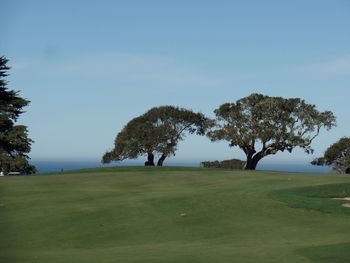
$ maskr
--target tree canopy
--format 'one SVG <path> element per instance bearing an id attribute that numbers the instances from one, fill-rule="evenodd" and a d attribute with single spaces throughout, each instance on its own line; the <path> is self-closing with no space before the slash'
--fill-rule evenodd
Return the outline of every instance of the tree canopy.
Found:
<path id="1" fill-rule="evenodd" d="M 314 165 L 325 165 L 332 166 L 332 168 L 336 171 L 340 173 L 350 173 L 350 138 L 348 137 L 344 137 L 340 139 L 335 143 L 328 147 L 324 154 L 324 156 L 314 159 L 311 163 Z"/>
<path id="2" fill-rule="evenodd" d="M 162 166 L 165 159 L 170 156 L 175 154 L 177 147 L 179 141 L 183 140 L 186 133 L 204 135 L 208 127 L 212 124 L 211 120 L 207 118 L 201 113 L 196 113 L 190 110 L 172 106 L 162 106 L 152 108 L 144 114 L 135 118 L 128 122 L 126 126 L 117 135 L 114 144 L 114 149 L 105 153 L 102 159 L 102 163 L 108 163 L 112 161 L 120 161 L 126 159 L 133 159 L 147 154 L 147 160 L 144 164 L 153 166 L 155 156 L 159 157 L 157 165 Z"/>
<path id="3" fill-rule="evenodd" d="M 10 69 L 7 65 L 8 61 L 3 55 L 0 59 L 0 169 L 5 172 L 14 171 L 19 171 L 23 173 L 33 173 L 36 171 L 35 167 L 28 163 L 29 158 L 27 154 L 30 153 L 32 141 L 28 136 L 28 131 L 26 126 L 22 125 L 14 125 L 20 115 L 24 112 L 22 108 L 29 104 L 29 101 L 19 96 L 18 91 L 8 90 L 5 77 L 8 76 L 7 71 Z"/>
<path id="4" fill-rule="evenodd" d="M 311 146 L 312 141 L 316 138 L 319 133 L 321 128 L 331 129 L 336 123 L 335 117 L 331 111 L 318 112 L 315 105 L 309 104 L 299 98 L 292 98 L 288 99 L 280 97 L 272 97 L 254 93 L 233 103 L 225 103 L 215 110 L 217 125 L 207 135 L 212 141 L 225 140 L 229 142 L 231 147 L 236 146 L 243 150 L 246 156 L 246 162 L 245 169 L 255 169 L 259 161 L 266 156 L 275 154 L 280 151 L 282 152 L 286 150 L 290 153 L 296 147 L 302 148 L 308 153 L 314 152 Z"/>

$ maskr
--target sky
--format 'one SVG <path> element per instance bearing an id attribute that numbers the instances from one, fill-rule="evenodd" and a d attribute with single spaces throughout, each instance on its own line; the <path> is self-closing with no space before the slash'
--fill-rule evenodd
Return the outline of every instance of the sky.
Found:
<path id="1" fill-rule="evenodd" d="M 271 96 L 298 97 L 316 105 L 320 111 L 331 110 L 336 115 L 338 126 L 329 131 L 323 130 L 313 143 L 314 155 L 307 155 L 301 149 L 291 153 L 281 153 L 266 159 L 271 162 L 293 161 L 308 162 L 322 154 L 327 147 L 343 136 L 350 136 L 350 121 L 348 105 L 350 94 L 350 0 L 239 1 L 171 0 L 79 1 L 62 1 L 0 0 L 2 21 L 0 25 L 0 52 L 10 60 L 9 89 L 20 90 L 20 95 L 32 101 L 18 122 L 28 126 L 30 136 L 34 141 L 30 157 L 34 160 L 100 160 L 105 151 L 112 148 L 115 136 L 129 120 L 145 112 L 152 107 L 163 105 L 174 105 L 202 112 L 209 117 L 214 117 L 213 109 L 226 102 L 233 102 L 254 92 Z M 190 136 L 179 144 L 179 150 L 171 160 L 177 162 L 245 158 L 239 148 L 230 148 L 227 142 L 212 143 L 205 137 Z"/>

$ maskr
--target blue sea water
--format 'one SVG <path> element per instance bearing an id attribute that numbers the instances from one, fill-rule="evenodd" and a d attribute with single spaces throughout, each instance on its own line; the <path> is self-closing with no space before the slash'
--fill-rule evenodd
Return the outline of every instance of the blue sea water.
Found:
<path id="1" fill-rule="evenodd" d="M 332 172 L 331 168 L 329 167 L 320 166 L 316 166 L 306 163 L 273 163 L 265 164 L 263 163 L 256 168 L 259 170 L 265 170 L 278 171 L 293 172 L 314 173 L 325 173 Z"/>
<path id="2" fill-rule="evenodd" d="M 137 165 L 142 166 L 144 162 L 140 161 L 129 161 L 104 165 L 97 161 L 43 161 L 33 160 L 31 163 L 37 167 L 39 173 L 48 173 L 87 168 L 105 167 L 114 166 L 118 166 Z M 306 163 L 299 162 L 291 163 L 284 163 L 280 162 L 276 163 L 263 163 L 258 165 L 257 170 L 267 170 L 276 171 L 297 172 L 322 173 L 330 172 L 332 170 L 328 167 L 316 166 Z M 199 167 L 201 162 L 189 162 L 176 162 L 172 161 L 165 164 L 165 166 L 178 166 Z"/>
<path id="3" fill-rule="evenodd" d="M 73 170 L 87 168 L 106 167 L 102 165 L 101 164 L 101 163 L 94 161 L 32 161 L 31 163 L 37 167 L 38 173 L 43 173 L 60 172 L 69 170 Z"/>

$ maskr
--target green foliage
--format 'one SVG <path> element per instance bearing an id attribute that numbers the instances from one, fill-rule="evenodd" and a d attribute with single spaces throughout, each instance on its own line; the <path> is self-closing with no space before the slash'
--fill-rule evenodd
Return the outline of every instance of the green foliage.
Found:
<path id="1" fill-rule="evenodd" d="M 4 57 L 0 57 L 0 169 L 5 172 L 13 171 L 17 171 L 28 174 L 29 173 L 35 173 L 36 168 L 28 163 L 29 156 L 26 154 L 30 152 L 32 141 L 28 136 L 28 131 L 26 126 L 20 125 L 14 125 L 20 115 L 24 112 L 22 108 L 29 104 L 29 101 L 20 97 L 16 91 L 10 90 L 7 89 L 7 83 L 4 78 L 8 75 L 7 72 L 9 68 L 7 65 L 8 60 Z"/>
<path id="2" fill-rule="evenodd" d="M 343 137 L 335 143 L 328 147 L 326 151 L 325 152 L 323 157 L 317 158 L 311 162 L 314 165 L 330 165 L 336 171 L 340 173 L 344 173 L 347 172 L 350 167 L 350 138 L 348 137 Z"/>
<path id="3" fill-rule="evenodd" d="M 211 125 L 211 121 L 202 114 L 185 109 L 172 106 L 163 106 L 152 108 L 144 114 L 131 120 L 127 124 L 117 136 L 115 140 L 113 151 L 106 152 L 102 159 L 103 164 L 113 161 L 120 161 L 126 159 L 131 159 L 145 155 L 149 156 L 146 164 L 153 165 L 154 154 L 159 156 L 158 165 L 161 166 L 166 158 L 176 153 L 178 142 L 184 139 L 185 133 L 193 134 L 204 135 L 207 128 Z"/>
<path id="4" fill-rule="evenodd" d="M 255 169 L 258 162 L 266 156 L 276 154 L 277 152 L 286 150 L 290 152 L 296 147 L 301 147 L 308 153 L 312 152 L 311 144 L 314 138 L 318 135 L 321 128 L 325 128 L 328 130 L 335 125 L 335 117 L 331 111 L 318 112 L 315 105 L 307 104 L 304 100 L 297 98 L 286 99 L 281 97 L 271 97 L 260 94 L 252 94 L 249 96 L 241 99 L 233 103 L 226 103 L 222 105 L 214 111 L 217 118 L 217 127 L 208 133 L 208 137 L 213 141 L 220 140 L 228 140 L 231 146 L 238 146 L 243 150 L 247 157 L 246 169 Z M 261 144 L 261 148 L 257 150 L 257 144 Z"/>
<path id="5" fill-rule="evenodd" d="M 207 168 L 215 168 L 234 169 L 243 169 L 245 165 L 245 162 L 241 160 L 237 159 L 230 159 L 232 160 L 217 161 L 219 160 L 213 161 L 205 161 L 201 162 L 201 166 Z"/>

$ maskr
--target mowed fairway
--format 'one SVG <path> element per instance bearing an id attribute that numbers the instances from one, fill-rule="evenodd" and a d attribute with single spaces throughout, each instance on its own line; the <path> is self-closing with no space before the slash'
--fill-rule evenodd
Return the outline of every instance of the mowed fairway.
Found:
<path id="1" fill-rule="evenodd" d="M 235 171 L 195 168 L 176 168 L 121 167 L 117 168 L 90 169 L 53 175 L 5 177 L 0 178 L 0 263 L 25 262 L 59 263 L 82 262 L 86 263 L 129 262 L 150 263 L 163 262 L 182 263 L 209 262 L 350 262 L 350 209 L 341 207 L 341 201 L 331 199 L 332 196 L 350 196 L 350 177 L 345 175 L 325 174 L 306 174 L 253 171 Z"/>

